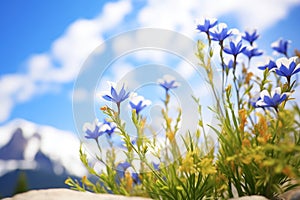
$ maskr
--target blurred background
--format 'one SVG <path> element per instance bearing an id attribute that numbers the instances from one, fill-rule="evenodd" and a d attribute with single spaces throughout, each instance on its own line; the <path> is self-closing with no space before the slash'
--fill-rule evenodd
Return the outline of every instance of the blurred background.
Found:
<path id="1" fill-rule="evenodd" d="M 85 60 L 93 50 L 107 39 L 123 32 L 137 28 L 148 27 L 162 28 L 176 31 L 196 40 L 206 37 L 196 32 L 196 19 L 202 17 L 216 17 L 221 22 L 227 23 L 230 28 L 237 28 L 241 30 L 257 28 L 260 34 L 257 44 L 261 49 L 265 50 L 264 57 L 273 56 L 270 44 L 281 37 L 290 41 L 289 55 L 293 54 L 294 49 L 300 48 L 300 0 L 186 0 L 155 0 L 83 1 L 57 0 L 47 1 L 29 0 L 25 1 L 15 0 L 2 0 L 0 4 L 0 149 L 0 198 L 31 189 L 58 187 L 66 187 L 64 181 L 68 176 L 79 177 L 86 173 L 79 160 L 78 151 L 80 142 L 77 135 L 81 130 L 77 131 L 73 122 L 72 101 L 84 101 L 88 96 L 86 91 L 73 91 L 74 82 L 79 71 Z M 116 74 L 124 73 L 132 69 L 128 64 L 115 69 Z M 185 73 L 185 69 L 179 68 Z"/>

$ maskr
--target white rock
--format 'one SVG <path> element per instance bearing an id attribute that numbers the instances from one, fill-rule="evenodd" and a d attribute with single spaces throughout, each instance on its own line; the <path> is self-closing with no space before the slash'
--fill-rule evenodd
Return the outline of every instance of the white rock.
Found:
<path id="1" fill-rule="evenodd" d="M 128 197 L 119 195 L 103 194 L 98 194 L 87 192 L 81 192 L 75 191 L 68 189 L 46 189 L 42 190 L 32 190 L 28 192 L 18 194 L 10 198 L 6 198 L 2 200 L 84 200 L 131 200 L 129 199 L 138 200 L 151 200 L 147 198 L 137 197 Z"/>
<path id="2" fill-rule="evenodd" d="M 247 196 L 231 199 L 232 200 L 269 200 L 263 196 L 260 196 L 254 195 L 252 196 Z"/>

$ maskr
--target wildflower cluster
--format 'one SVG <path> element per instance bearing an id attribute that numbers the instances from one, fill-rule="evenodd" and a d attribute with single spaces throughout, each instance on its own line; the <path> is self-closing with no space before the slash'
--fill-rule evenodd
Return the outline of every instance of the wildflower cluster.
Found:
<path id="1" fill-rule="evenodd" d="M 271 44 L 271 48 L 278 53 L 276 59 L 270 58 L 264 63 L 256 62 L 267 53 L 258 48 L 257 41 L 260 36 L 257 30 L 248 30 L 242 33 L 235 29 L 229 29 L 225 23 L 219 23 L 217 19 L 203 18 L 198 21 L 196 28 L 200 35 L 204 32 L 207 42 L 198 40 L 196 56 L 199 62 L 199 68 L 205 69 L 206 81 L 210 86 L 217 105 L 211 105 L 210 110 L 216 114 L 215 120 L 219 126 L 204 123 L 201 103 L 199 98 L 192 97 L 198 107 L 199 117 L 195 133 L 187 132 L 183 137 L 178 137 L 178 133 L 182 119 L 180 107 L 175 114 L 170 114 L 171 91 L 175 90 L 181 85 L 172 76 L 166 75 L 157 81 L 157 85 L 163 89 L 165 96 L 160 98 L 163 102 L 161 113 L 163 120 L 163 136 L 157 134 L 147 123 L 147 117 L 143 116 L 142 111 L 152 102 L 137 94 L 128 92 L 123 84 L 119 92 L 115 84 L 110 83 L 110 90 L 101 97 L 108 102 L 112 102 L 115 107 L 106 105 L 100 109 L 106 117 L 102 122 L 86 123 L 83 128 L 86 139 L 95 141 L 100 153 L 96 158 L 104 165 L 100 172 L 95 170 L 87 158 L 87 154 L 80 148 L 80 157 L 90 174 L 98 179 L 92 182 L 90 177 L 83 176 L 81 182 L 70 178 L 65 181 L 71 188 L 82 191 L 105 192 L 116 194 L 145 196 L 157 199 L 225 199 L 233 197 L 236 190 L 238 196 L 253 195 L 263 195 L 269 198 L 273 198 L 290 189 L 299 185 L 300 175 L 300 123 L 300 110 L 296 100 L 294 100 L 297 77 L 300 71 L 300 61 L 297 55 L 289 57 L 289 41 L 281 39 Z M 121 118 L 121 105 L 127 103 L 132 112 L 131 121 L 135 128 L 136 137 L 132 137 L 127 130 L 128 125 Z M 220 69 L 222 78 L 220 92 L 215 77 L 216 72 L 212 63 L 220 63 L 216 67 Z M 116 147 L 123 147 L 124 156 L 121 161 L 116 155 Z M 207 133 L 207 129 L 213 130 L 217 135 L 217 145 Z M 101 146 L 105 134 L 110 147 Z M 146 137 L 146 131 L 153 133 L 151 138 Z M 112 139 L 115 137 L 120 138 L 119 143 Z"/>
<path id="2" fill-rule="evenodd" d="M 297 102 L 292 100 L 297 86 L 297 76 L 300 71 L 300 61 L 297 55 L 289 57 L 288 53 L 289 41 L 281 39 L 271 44 L 271 48 L 277 53 L 277 60 L 268 59 L 266 63 L 260 64 L 254 61 L 254 57 L 260 57 L 265 53 L 258 48 L 256 42 L 259 37 L 257 30 L 241 32 L 228 29 L 222 22 L 221 25 L 227 37 L 222 37 L 218 44 L 208 43 L 209 56 L 204 55 L 204 44 L 199 41 L 197 55 L 200 60 L 200 64 L 206 69 L 208 77 L 212 77 L 209 73 L 212 68 L 210 60 L 214 59 L 219 60 L 222 67 L 222 90 L 220 95 L 215 97 L 221 101 L 225 108 L 216 107 L 216 112 L 219 116 L 220 129 L 214 128 L 219 137 L 219 147 L 216 162 L 219 171 L 227 182 L 227 197 L 233 197 L 232 186 L 236 189 L 239 196 L 258 194 L 273 198 L 285 191 L 299 184 L 299 147 L 299 108 Z M 216 40 L 216 33 L 221 33 L 220 29 L 216 23 L 209 31 L 208 40 Z M 216 56 L 212 49 L 219 45 L 220 53 Z M 216 89 L 214 80 L 208 80 L 213 90 Z"/>

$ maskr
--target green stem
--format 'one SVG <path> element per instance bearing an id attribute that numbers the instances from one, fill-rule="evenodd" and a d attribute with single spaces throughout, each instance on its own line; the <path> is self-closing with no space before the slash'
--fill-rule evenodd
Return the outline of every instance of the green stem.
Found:
<path id="1" fill-rule="evenodd" d="M 290 80 L 291 82 L 291 76 L 286 77 L 287 79 L 288 88 L 288 92 L 291 91 L 292 87 L 291 89 Z"/>
<path id="2" fill-rule="evenodd" d="M 237 100 L 238 110 L 242 109 L 241 108 L 240 103 L 239 90 L 237 80 L 238 82 L 236 75 L 236 67 L 237 63 L 236 59 L 237 61 L 237 56 L 234 56 L 233 67 L 233 80 L 236 92 L 236 96 Z"/>
<path id="3" fill-rule="evenodd" d="M 220 49 L 221 67 L 222 65 L 222 97 L 225 97 L 223 96 L 224 94 L 224 89 L 225 83 L 226 85 L 224 78 L 225 80 L 225 64 L 223 54 L 223 49 L 224 49 L 223 45 L 223 41 L 219 41 L 221 42 L 219 44 L 221 48 Z"/>
<path id="4" fill-rule="evenodd" d="M 118 118 L 120 115 L 120 102 L 115 103 L 117 104 L 117 109 L 118 113 L 117 111 Z"/>
<path id="5" fill-rule="evenodd" d="M 98 149 L 102 157 L 102 150 L 100 145 L 98 141 L 98 138 L 95 138 L 95 140 L 97 144 Z"/>

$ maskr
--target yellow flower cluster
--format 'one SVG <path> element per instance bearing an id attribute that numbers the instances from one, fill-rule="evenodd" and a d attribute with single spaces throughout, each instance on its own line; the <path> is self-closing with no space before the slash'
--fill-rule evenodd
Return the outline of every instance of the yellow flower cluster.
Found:
<path id="1" fill-rule="evenodd" d="M 196 172 L 196 165 L 194 163 L 194 152 L 190 151 L 189 150 L 186 154 L 185 158 L 182 159 L 182 162 L 180 168 L 179 166 L 179 171 L 188 173 L 193 174 Z"/>
<path id="2" fill-rule="evenodd" d="M 266 144 L 268 142 L 272 135 L 270 134 L 268 130 L 268 126 L 267 122 L 266 117 L 261 114 L 262 113 L 257 113 L 257 115 L 259 119 L 258 123 L 256 124 L 254 128 L 255 128 L 255 132 L 258 133 L 257 141 L 262 144 Z"/>
<path id="3" fill-rule="evenodd" d="M 182 159 L 181 166 L 179 167 L 179 171 L 191 174 L 193 174 L 197 172 L 199 172 L 203 175 L 209 175 L 216 174 L 217 172 L 216 167 L 215 167 L 213 162 L 213 158 L 207 157 L 205 157 L 201 159 L 197 159 L 195 158 L 199 156 L 199 154 L 197 154 L 197 151 L 188 151 L 185 157 L 185 158 Z"/>
<path id="4" fill-rule="evenodd" d="M 174 132 L 170 130 L 170 132 L 169 130 L 166 134 L 166 136 L 169 140 L 171 143 L 173 141 L 175 136 Z"/>
<path id="5" fill-rule="evenodd" d="M 198 164 L 198 166 L 200 169 L 202 174 L 205 175 L 216 174 L 217 172 L 216 168 L 213 163 L 213 159 L 209 157 L 206 157 L 202 159 L 201 160 Z"/>
<path id="6" fill-rule="evenodd" d="M 244 128 L 247 122 L 247 111 L 245 109 L 241 109 L 240 111 L 239 109 L 239 113 L 240 123 L 239 128 L 241 132 L 244 132 Z"/>
<path id="7" fill-rule="evenodd" d="M 128 191 L 128 192 L 132 190 L 133 181 L 131 176 L 130 172 L 126 171 L 124 179 L 125 179 L 126 190 Z"/>

